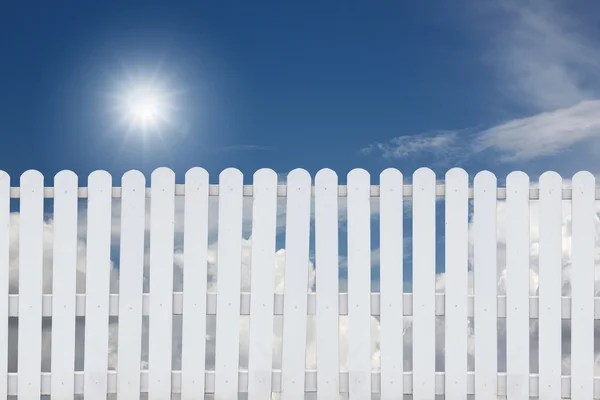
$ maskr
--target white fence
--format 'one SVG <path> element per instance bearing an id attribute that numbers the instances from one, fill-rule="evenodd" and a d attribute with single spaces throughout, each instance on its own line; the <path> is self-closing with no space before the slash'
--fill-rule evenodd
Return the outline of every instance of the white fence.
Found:
<path id="1" fill-rule="evenodd" d="M 452 168 L 441 183 L 430 169 L 417 169 L 410 185 L 405 185 L 398 169 L 385 170 L 374 187 L 366 170 L 351 170 L 345 186 L 338 186 L 338 177 L 332 170 L 320 170 L 313 182 L 305 170 L 293 170 L 281 186 L 275 171 L 264 169 L 254 173 L 253 186 L 244 186 L 241 172 L 231 168 L 220 173 L 218 185 L 210 185 L 207 171 L 196 167 L 187 172 L 184 185 L 175 184 L 175 174 L 163 167 L 153 172 L 149 190 L 142 174 L 134 170 L 123 175 L 121 187 L 114 187 L 110 174 L 98 170 L 89 176 L 87 188 L 79 188 L 77 175 L 67 170 L 55 175 L 53 188 L 45 188 L 42 174 L 29 170 L 20 177 L 19 187 L 11 187 L 10 176 L 0 171 L 0 308 L 8 311 L 0 326 L 0 377 L 0 398 L 38 399 L 41 394 L 68 400 L 78 393 L 91 400 L 117 394 L 118 399 L 131 399 L 147 393 L 149 399 L 168 400 L 174 392 L 183 399 L 202 399 L 207 392 L 217 399 L 237 399 L 240 392 L 255 400 L 271 399 L 272 392 L 284 399 L 302 399 L 310 392 L 320 400 L 336 399 L 341 392 L 351 399 L 402 399 L 404 394 L 423 400 L 442 395 L 447 399 L 490 399 L 505 395 L 509 399 L 587 399 L 600 398 L 600 378 L 596 376 L 595 321 L 600 319 L 600 302 L 596 296 L 597 228 L 595 178 L 583 171 L 567 182 L 554 172 L 544 173 L 534 185 L 522 171 L 509 174 L 505 188 L 498 188 L 495 175 L 485 171 L 476 175 L 471 189 L 466 171 Z M 214 369 L 206 369 L 208 318 L 216 318 Z M 379 234 L 380 290 L 372 293 L 373 234 Z M 412 290 L 404 292 L 405 243 L 411 243 Z M 11 365 L 10 325 L 18 317 L 17 371 Z M 84 316 L 83 368 L 77 368 L 77 321 Z M 211 227 L 210 202 L 218 197 L 217 242 L 209 241 Z M 251 197 L 251 242 L 244 238 L 245 201 Z M 180 368 L 173 368 L 174 332 L 180 337 Z M 437 242 L 445 239 L 443 272 L 436 257 Z M 440 229 L 436 200 L 444 200 L 445 228 Z M 339 293 L 340 268 L 347 268 L 347 292 Z M 283 226 L 285 259 L 281 262 L 277 231 Z M 111 321 L 118 316 L 116 348 L 112 349 Z M 44 339 L 43 320 L 51 317 L 50 341 Z M 240 316 L 249 316 L 248 333 L 241 333 Z M 176 200 L 183 197 L 182 222 L 177 220 Z M 44 370 L 43 347 L 50 350 L 50 367 Z M 283 317 L 281 336 L 273 332 L 277 318 Z M 307 354 L 313 350 L 316 368 L 307 367 Z M 175 275 L 183 273 L 182 288 L 174 290 Z M 111 292 L 113 274 L 118 272 L 118 290 Z M 376 358 L 373 349 L 373 324 L 377 326 Z M 210 279 L 212 265 L 217 265 L 215 288 Z M 340 240 L 347 241 L 347 253 L 340 256 Z M 240 367 L 241 352 L 247 352 L 247 367 Z M 378 218 L 379 232 L 372 232 L 373 214 Z M 411 216 L 412 230 L 404 229 L 407 212 Z M 536 372 L 530 369 L 535 341 Z M 407 328 L 413 330 L 407 352 Z M 245 271 L 249 271 L 249 286 L 243 284 Z M 180 317 L 181 325 L 175 329 L 174 316 Z M 308 333 L 313 318 L 314 338 Z M 183 236 L 181 250 L 174 244 Z M 44 246 L 51 233 L 51 247 Z M 498 367 L 505 358 L 505 372 Z"/>

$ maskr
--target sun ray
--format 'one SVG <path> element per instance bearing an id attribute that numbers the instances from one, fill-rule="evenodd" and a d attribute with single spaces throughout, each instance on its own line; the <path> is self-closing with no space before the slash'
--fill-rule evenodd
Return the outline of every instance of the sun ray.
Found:
<path id="1" fill-rule="evenodd" d="M 126 69 L 123 74 L 122 80 L 118 81 L 109 96 L 112 111 L 116 120 L 116 128 L 128 136 L 135 133 L 148 134 L 156 134 L 160 136 L 175 124 L 175 120 L 177 109 L 177 97 L 179 92 L 171 89 L 166 81 L 157 70 L 149 74 L 135 74 Z"/>

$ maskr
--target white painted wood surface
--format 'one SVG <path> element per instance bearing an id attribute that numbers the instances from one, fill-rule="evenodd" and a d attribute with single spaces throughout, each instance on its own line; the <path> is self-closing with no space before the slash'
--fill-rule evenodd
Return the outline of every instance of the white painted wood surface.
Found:
<path id="1" fill-rule="evenodd" d="M 119 399 L 139 399 L 141 351 L 142 345 L 142 308 L 145 222 L 146 215 L 145 178 L 141 172 L 133 170 L 125 173 L 122 178 L 122 195 L 120 205 L 120 249 L 119 272 L 119 307 L 117 371 L 119 372 L 117 394 Z"/>
<path id="2" fill-rule="evenodd" d="M 274 320 L 273 316 L 275 275 L 275 246 L 277 207 L 277 174 L 271 169 L 261 169 L 254 174 L 253 181 L 254 190 L 253 195 L 251 278 L 251 302 L 250 317 L 248 375 L 248 386 L 249 400 L 255 400 L 268 399 L 271 395 L 271 376 L 273 357 L 273 330 Z"/>
<path id="3" fill-rule="evenodd" d="M 150 280 L 149 289 L 150 293 L 149 306 L 150 311 L 149 322 L 149 350 L 148 357 L 149 379 L 148 400 L 159 400 L 168 399 L 171 394 L 172 333 L 172 313 L 173 303 L 172 298 L 174 269 L 174 197 L 175 175 L 173 171 L 167 168 L 158 168 L 151 175 L 150 231 Z"/>
<path id="4" fill-rule="evenodd" d="M 10 176 L 5 172 L 0 170 L 0 310 L 8 310 L 9 306 L 9 279 L 10 257 L 9 251 L 10 245 Z M 1 321 L 0 326 L 0 398 L 4 399 L 7 398 L 8 392 L 7 384 L 8 378 L 8 354 L 9 350 L 8 341 L 8 318 L 4 317 Z"/>
<path id="5" fill-rule="evenodd" d="M 324 400 L 337 399 L 339 395 L 339 315 L 338 295 L 339 281 L 339 244 L 338 197 L 337 193 L 338 177 L 332 169 L 322 169 L 315 176 L 315 232 L 316 288 L 316 341 L 317 363 L 317 400 Z"/>
<path id="6" fill-rule="evenodd" d="M 220 399 L 227 400 L 237 400 L 238 386 L 239 351 L 239 331 L 241 268 L 242 234 L 242 211 L 243 207 L 242 186 L 242 173 L 238 170 L 230 168 L 220 173 L 219 180 L 220 189 L 218 219 L 217 296 L 216 338 L 215 385 L 215 396 Z"/>
<path id="7" fill-rule="evenodd" d="M 446 296 L 445 343 L 445 394 L 449 399 L 467 399 L 467 377 L 468 327 L 467 314 L 469 238 L 468 215 L 468 174 L 462 169 L 454 168 L 446 173 L 445 180 L 446 185 L 445 202 L 445 292 Z"/>
<path id="8" fill-rule="evenodd" d="M 497 204 L 496 193 L 497 181 L 495 176 L 490 171 L 481 171 L 474 178 L 473 254 L 474 285 L 475 355 L 475 398 L 490 399 L 496 398 L 498 393 L 497 374 L 498 353 L 497 336 L 497 301 L 496 297 L 498 284 L 497 265 Z"/>
<path id="9" fill-rule="evenodd" d="M 184 221 L 184 266 L 183 299 L 182 344 L 182 359 L 181 394 L 182 400 L 195 400 L 204 396 L 205 388 L 205 368 L 206 350 L 206 310 L 208 239 L 208 226 L 209 200 L 208 196 L 209 178 L 208 172 L 201 168 L 193 168 L 185 174 L 185 187 L 186 191 L 184 208 L 185 212 Z"/>
<path id="10" fill-rule="evenodd" d="M 470 190 L 466 173 L 458 168 L 448 172 L 443 186 L 436 185 L 435 176 L 428 168 L 416 171 L 412 186 L 403 185 L 401 172 L 390 168 L 380 175 L 381 186 L 370 186 L 368 172 L 356 169 L 349 174 L 347 186 L 338 186 L 335 171 L 320 170 L 312 189 L 308 172 L 301 170 L 292 171 L 285 186 L 277 185 L 275 171 L 263 170 L 256 173 L 254 186 L 243 187 L 239 170 L 225 170 L 220 179 L 217 293 L 206 293 L 209 222 L 209 197 L 212 193 L 207 171 L 197 167 L 187 173 L 185 186 L 177 187 L 172 170 L 156 170 L 149 190 L 141 173 L 132 170 L 123 177 L 122 187 L 113 189 L 110 174 L 99 170 L 90 175 L 88 188 L 77 188 L 77 176 L 68 170 L 58 173 L 53 188 L 43 188 L 43 177 L 34 170 L 22 175 L 20 188 L 10 188 L 9 176 L 0 171 L 0 296 L 9 316 L 19 318 L 18 374 L 0 366 L 0 393 L 27 398 L 49 395 L 70 399 L 74 394 L 99 399 L 115 393 L 120 398 L 139 398 L 142 392 L 157 400 L 181 393 L 183 399 L 201 398 L 206 393 L 233 400 L 242 392 L 257 400 L 281 391 L 283 399 L 303 399 L 306 392 L 315 392 L 320 400 L 347 394 L 352 398 L 370 398 L 371 392 L 381 394 L 381 399 L 395 399 L 406 393 L 417 399 L 431 399 L 436 395 L 463 399 L 469 394 L 484 398 L 564 398 L 583 399 L 600 398 L 600 377 L 595 378 L 594 323 L 600 319 L 600 298 L 594 298 L 596 238 L 595 199 L 598 195 L 593 175 L 583 172 L 573 176 L 572 189 L 563 189 L 561 177 L 553 172 L 541 175 L 539 189 L 529 187 L 529 179 L 524 173 L 511 173 L 507 188 L 496 189 L 496 179 L 489 171 L 478 174 Z M 255 195 L 250 293 L 240 293 L 243 195 Z M 277 197 L 287 195 L 285 293 L 273 295 Z M 403 197 L 413 195 L 413 294 L 403 294 Z M 539 197 L 539 296 L 529 294 L 529 202 Z M 338 294 L 339 243 L 338 196 L 347 196 L 349 293 Z M 445 196 L 445 293 L 434 293 L 436 279 L 436 225 L 435 200 Z M 184 223 L 184 291 L 173 294 L 173 249 L 175 212 L 181 213 Z M 497 207 L 507 207 L 507 295 L 498 296 L 498 264 Z M 86 294 L 76 294 L 78 213 L 87 213 Z M 370 293 L 371 219 L 374 213 L 380 220 L 380 293 Z M 204 370 L 206 315 L 217 315 L 216 371 Z M 41 316 L 53 317 L 51 373 L 41 371 Z M 75 316 L 86 316 L 84 371 L 73 371 Z M 172 315 L 183 315 L 182 371 L 172 371 Z M 110 294 L 110 245 L 115 228 L 120 229 L 119 294 Z M 307 314 L 316 316 L 317 370 L 305 370 Z M 282 370 L 272 370 L 273 315 L 284 315 Z M 413 316 L 413 371 L 403 371 L 402 316 Z M 315 196 L 315 229 L 316 293 L 308 293 L 311 193 Z M 120 317 L 117 371 L 108 371 L 108 316 Z M 445 372 L 435 372 L 435 316 L 445 316 Z M 240 315 L 250 315 L 249 370 L 239 370 Z M 529 374 L 529 323 L 539 317 L 539 374 Z M 150 370 L 140 370 L 141 315 L 150 316 Z M 571 376 L 561 376 L 562 324 L 571 319 Z M 507 374 L 498 370 L 497 326 L 499 318 L 507 318 Z M 348 371 L 339 371 L 339 315 L 348 315 Z M 380 315 L 381 371 L 371 371 L 371 322 Z M 465 318 L 475 316 L 475 372 L 466 371 L 466 354 L 473 351 Z M 53 294 L 42 294 L 43 260 L 53 257 Z M 474 296 L 468 294 L 468 230 L 473 240 Z M 142 293 L 144 253 L 150 251 L 150 293 Z M 121 227 L 111 227 L 112 200 L 120 197 Z M 20 269 L 19 294 L 8 294 L 9 273 Z M 146 202 L 151 202 L 151 243 L 144 243 Z M 571 289 L 566 297 L 561 296 L 562 264 L 567 265 Z M 572 210 L 572 230 L 563 216 L 563 197 Z M 468 225 L 468 196 L 474 196 L 473 226 Z M 563 240 L 572 246 L 571 264 L 563 259 Z M 10 242 L 19 223 L 19 258 Z M 185 210 L 175 210 L 175 195 L 185 195 Z M 19 215 L 10 215 L 11 198 L 19 197 Z M 7 343 L 8 324 L 0 325 L 0 341 Z M 43 197 L 55 198 L 45 215 Z M 88 207 L 79 209 L 78 197 L 88 198 Z M 8 360 L 8 346 L 0 349 L 0 360 Z M 379 208 L 370 209 L 373 196 L 379 197 Z M 51 232 L 53 248 L 42 249 Z M 507 204 L 498 204 L 497 198 L 507 198 Z M 44 230 L 44 217 L 50 229 Z"/>
<path id="11" fill-rule="evenodd" d="M 87 203 L 87 224 L 86 281 L 86 304 L 84 359 L 84 393 L 85 399 L 97 400 L 106 399 L 107 391 L 108 337 L 109 307 L 110 279 L 111 262 L 110 257 L 112 200 L 111 196 L 112 178 L 107 171 L 93 171 L 88 178 L 89 195 Z"/>
<path id="12" fill-rule="evenodd" d="M 413 197 L 413 236 L 412 240 L 413 248 L 413 391 L 415 399 L 424 400 L 435 400 L 435 336 L 436 332 L 435 315 L 435 279 L 436 257 L 436 228 L 435 224 L 436 216 L 436 203 L 435 190 L 436 178 L 434 172 L 427 168 L 419 168 L 413 175 L 414 192 Z"/>
<path id="13" fill-rule="evenodd" d="M 562 344 L 561 337 L 562 326 L 561 315 L 562 265 L 562 177 L 554 172 L 546 172 L 540 176 L 539 225 L 539 398 L 553 400 L 561 400 L 561 392 Z"/>
<path id="14" fill-rule="evenodd" d="M 78 179 L 77 175 L 71 171 L 60 171 L 54 178 L 55 193 L 53 211 L 53 282 L 52 287 L 53 299 L 52 303 L 51 362 L 52 379 L 51 383 L 53 396 L 59 399 L 74 398 L 75 335 L 76 277 L 77 273 L 77 260 L 78 240 L 77 236 L 78 216 L 78 201 L 77 197 Z"/>
<path id="15" fill-rule="evenodd" d="M 381 384 L 381 400 L 393 400 L 403 398 L 404 382 L 403 374 L 404 370 L 403 317 L 403 292 L 402 288 L 403 276 L 403 248 L 404 244 L 403 237 L 403 174 L 396 169 L 389 168 L 383 171 L 380 176 L 381 189 L 380 198 L 380 276 L 381 325 L 380 334 Z"/>
<path id="16" fill-rule="evenodd" d="M 42 278 L 43 254 L 43 175 L 37 171 L 29 170 L 22 174 L 20 183 L 22 190 L 20 203 L 19 238 L 19 307 L 18 352 L 18 393 L 20 398 L 36 398 L 40 392 L 41 354 Z"/>
<path id="17" fill-rule="evenodd" d="M 311 178 L 307 171 L 300 169 L 295 169 L 287 175 L 288 193 L 286 211 L 286 236 L 285 241 L 286 255 L 284 277 L 284 313 L 282 345 L 282 381 L 281 396 L 282 400 L 303 400 L 304 396 L 307 324 L 307 305 L 309 258 L 309 243 L 311 199 Z"/>
<path id="18" fill-rule="evenodd" d="M 530 236 L 529 195 L 529 178 L 525 173 L 517 171 L 509 174 L 507 178 L 506 223 L 506 255 L 507 277 L 506 285 L 507 307 L 506 331 L 507 339 L 507 400 L 529 400 L 529 394 L 529 293 L 530 273 L 529 264 L 530 260 L 529 247 Z"/>
<path id="19" fill-rule="evenodd" d="M 595 186 L 595 178 L 590 172 L 579 172 L 573 176 L 572 185 L 573 190 L 572 211 L 572 237 L 571 242 L 572 256 L 572 273 L 571 278 L 572 296 L 571 349 L 571 400 L 581 400 L 593 398 L 595 361 L 594 352 L 594 289 L 595 273 L 594 269 L 596 231 L 594 222 L 595 212 L 594 196 Z"/>
<path id="20" fill-rule="evenodd" d="M 353 169 L 348 175 L 348 196 L 347 200 L 348 240 L 348 350 L 349 390 L 350 398 L 369 398 L 371 391 L 371 351 L 370 347 L 371 339 L 371 318 L 369 310 L 371 279 L 371 239 L 370 198 L 369 194 L 370 176 L 366 170 L 360 169 Z"/>

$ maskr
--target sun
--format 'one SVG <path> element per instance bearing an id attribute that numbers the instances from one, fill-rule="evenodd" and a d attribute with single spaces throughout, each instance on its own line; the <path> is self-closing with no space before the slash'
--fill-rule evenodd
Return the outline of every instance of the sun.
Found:
<path id="1" fill-rule="evenodd" d="M 119 83 L 111 96 L 112 108 L 117 117 L 117 124 L 120 128 L 124 128 L 128 133 L 137 132 L 145 133 L 162 132 L 174 123 L 176 107 L 176 92 L 169 88 L 167 83 L 156 76 L 137 76 L 133 77 L 130 75 Z"/>
<path id="2" fill-rule="evenodd" d="M 166 114 L 169 107 L 166 96 L 160 89 L 149 85 L 140 84 L 142 85 L 132 87 L 128 89 L 123 98 L 124 102 L 123 107 L 124 116 L 134 124 L 141 124 L 142 126 L 155 125 L 168 118 Z"/>

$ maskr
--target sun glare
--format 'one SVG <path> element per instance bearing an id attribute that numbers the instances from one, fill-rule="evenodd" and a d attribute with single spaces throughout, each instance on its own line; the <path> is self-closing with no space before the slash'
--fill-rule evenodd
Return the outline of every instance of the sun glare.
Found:
<path id="1" fill-rule="evenodd" d="M 144 133 L 153 132 L 161 132 L 169 125 L 173 123 L 175 107 L 175 97 L 173 92 L 168 89 L 167 85 L 155 78 L 135 78 L 122 82 L 113 97 L 115 101 L 113 105 L 114 109 L 118 116 L 119 126 L 123 127 L 129 132 L 135 131 Z"/>

